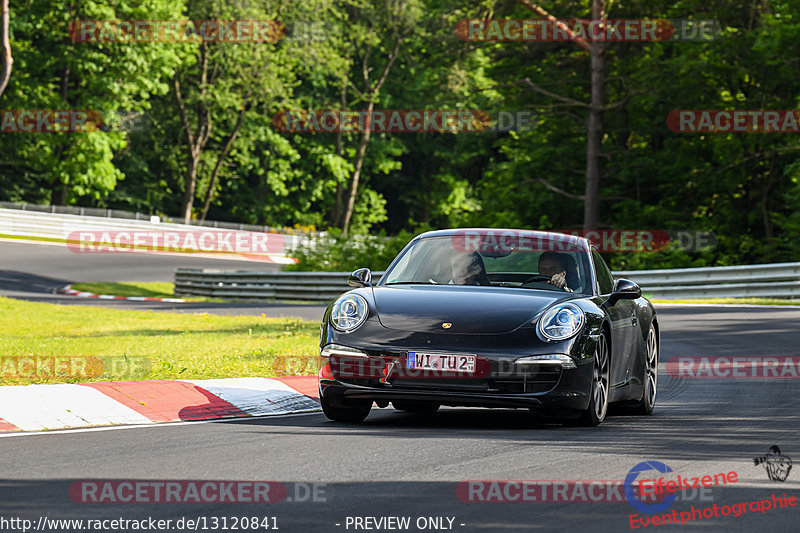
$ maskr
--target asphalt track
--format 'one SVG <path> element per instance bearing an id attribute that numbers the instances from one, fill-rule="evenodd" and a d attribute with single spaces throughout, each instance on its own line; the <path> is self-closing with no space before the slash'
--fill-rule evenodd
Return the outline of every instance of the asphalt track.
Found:
<path id="1" fill-rule="evenodd" d="M 263 262 L 198 257 L 187 254 L 181 255 L 130 253 L 76 253 L 59 244 L 35 244 L 0 240 L 0 295 L 32 301 L 68 305 L 90 305 L 126 309 L 153 310 L 234 315 L 293 316 L 315 321 L 321 318 L 325 306 L 278 303 L 203 303 L 136 302 L 117 300 L 91 300 L 56 294 L 55 291 L 69 283 L 80 282 L 162 281 L 173 281 L 175 268 L 203 268 L 276 272 L 281 265 Z"/>
<path id="2" fill-rule="evenodd" d="M 661 373 L 657 407 L 653 417 L 640 417 L 614 413 L 599 428 L 579 428 L 537 421 L 521 410 L 444 409 L 431 419 L 375 407 L 363 425 L 332 424 L 321 414 L 287 417 L 34 434 L 0 438 L 0 517 L 97 519 L 172 519 L 204 517 L 210 532 L 213 519 L 227 518 L 230 532 L 231 517 L 274 517 L 283 532 L 391 531 L 348 527 L 348 517 L 411 517 L 410 531 L 418 531 L 415 521 L 421 517 L 451 517 L 455 531 L 630 531 L 629 515 L 637 512 L 627 501 L 519 502 L 461 501 L 456 491 L 459 482 L 469 480 L 624 480 L 631 468 L 643 461 L 662 461 L 679 474 L 692 477 L 734 471 L 738 473 L 738 482 L 682 497 L 665 513 L 760 500 L 783 494 L 800 497 L 800 474 L 795 466 L 785 483 L 769 481 L 764 468 L 752 460 L 776 444 L 786 456 L 800 458 L 800 381 L 796 379 L 676 379 Z M 662 327 L 662 363 L 676 356 L 769 356 L 798 355 L 797 337 L 800 309 L 667 306 L 658 309 Z M 228 480 L 277 481 L 285 483 L 293 500 L 274 503 L 89 504 L 73 502 L 67 490 L 75 480 Z M 647 531 L 798 531 L 798 507 L 703 519 L 683 525 L 649 526 Z M 318 501 L 295 501 L 307 491 L 294 483 L 321 483 Z"/>

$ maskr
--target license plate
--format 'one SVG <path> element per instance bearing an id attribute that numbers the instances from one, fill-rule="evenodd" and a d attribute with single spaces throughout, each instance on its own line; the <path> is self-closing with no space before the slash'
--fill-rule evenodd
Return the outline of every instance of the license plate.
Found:
<path id="1" fill-rule="evenodd" d="M 409 352 L 407 359 L 407 368 L 418 370 L 430 370 L 450 372 L 455 372 L 471 374 L 475 373 L 476 356 L 472 355 L 427 354 L 425 353 Z"/>

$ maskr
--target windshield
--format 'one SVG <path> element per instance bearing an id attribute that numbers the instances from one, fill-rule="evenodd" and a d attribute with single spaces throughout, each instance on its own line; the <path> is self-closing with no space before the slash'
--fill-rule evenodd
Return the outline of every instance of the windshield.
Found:
<path id="1" fill-rule="evenodd" d="M 532 232 L 527 232 L 528 237 L 509 236 L 510 232 L 503 232 L 502 238 L 486 233 L 422 238 L 409 247 L 393 267 L 384 274 L 381 284 L 434 284 L 511 287 L 591 294 L 591 281 L 587 252 L 572 241 L 563 240 L 557 236 L 544 238 Z"/>

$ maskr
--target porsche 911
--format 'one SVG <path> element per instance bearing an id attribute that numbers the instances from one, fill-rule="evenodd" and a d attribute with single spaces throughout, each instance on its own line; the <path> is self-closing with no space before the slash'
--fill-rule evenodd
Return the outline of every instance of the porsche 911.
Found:
<path id="1" fill-rule="evenodd" d="M 320 401 L 325 415 L 333 421 L 359 423 L 367 417 L 373 405 L 418 413 L 433 414 L 441 406 L 527 408 L 535 414 L 595 427 L 605 419 L 610 402 L 620 402 L 639 414 L 651 414 L 655 406 L 660 335 L 656 311 L 635 282 L 615 278 L 599 252 L 584 238 L 564 234 L 522 230 L 480 229 L 455 229 L 426 232 L 414 238 L 396 257 L 376 284 L 369 269 L 355 270 L 347 281 L 353 288 L 328 305 L 321 326 L 320 348 L 324 363 L 319 372 Z"/>

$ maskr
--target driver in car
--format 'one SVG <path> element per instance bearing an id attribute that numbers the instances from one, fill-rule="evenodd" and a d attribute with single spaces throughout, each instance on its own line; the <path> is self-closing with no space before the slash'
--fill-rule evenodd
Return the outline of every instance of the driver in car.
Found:
<path id="1" fill-rule="evenodd" d="M 538 267 L 539 274 L 546 276 L 550 276 L 548 283 L 568 292 L 574 292 L 567 286 L 566 277 L 566 272 L 567 268 L 566 261 L 562 254 L 555 252 L 543 252 L 539 258 Z"/>

